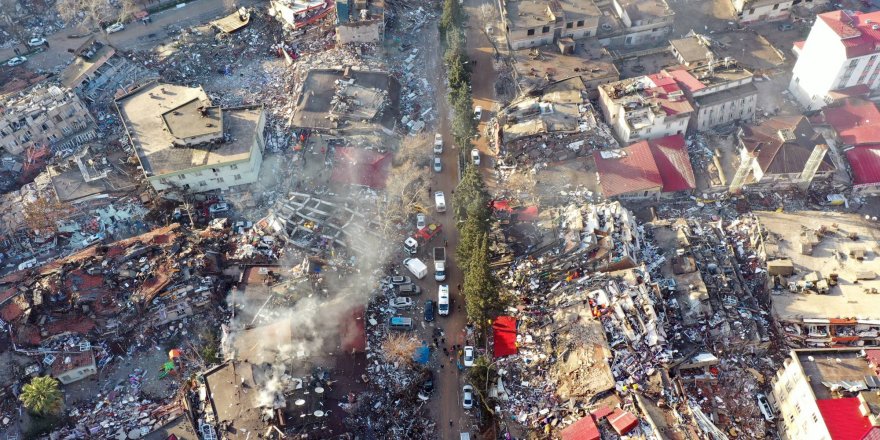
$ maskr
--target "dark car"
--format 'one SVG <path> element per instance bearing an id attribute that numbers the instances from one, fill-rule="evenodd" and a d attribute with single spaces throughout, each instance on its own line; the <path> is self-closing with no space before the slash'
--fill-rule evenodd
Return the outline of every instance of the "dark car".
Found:
<path id="1" fill-rule="evenodd" d="M 433 373 L 428 369 L 424 375 L 425 379 L 418 394 L 419 400 L 427 401 L 432 393 L 434 388 Z"/>
<path id="2" fill-rule="evenodd" d="M 424 317 L 425 321 L 430 322 L 434 320 L 434 302 L 431 300 L 427 300 L 425 301 L 424 310 Z"/>
<path id="3" fill-rule="evenodd" d="M 783 31 L 781 32 L 787 31 L 793 29 L 793 24 L 791 23 L 780 23 L 777 27 L 779 31 Z"/>

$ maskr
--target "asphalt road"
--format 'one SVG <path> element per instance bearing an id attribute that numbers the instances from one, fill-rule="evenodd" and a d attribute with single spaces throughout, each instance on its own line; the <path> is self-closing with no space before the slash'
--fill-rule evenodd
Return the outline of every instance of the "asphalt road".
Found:
<path id="1" fill-rule="evenodd" d="M 230 13 L 238 6 L 253 6 L 259 4 L 263 7 L 264 3 L 257 0 L 197 0 L 179 8 L 173 8 L 154 14 L 152 23 L 146 25 L 136 22 L 126 24 L 125 29 L 116 33 L 105 35 L 99 31 L 96 35 L 99 41 L 108 42 L 116 48 L 126 50 L 140 50 L 152 48 L 169 38 L 169 30 L 204 24 L 213 19 Z M 75 49 L 85 41 L 86 37 L 71 38 L 68 36 L 87 33 L 77 29 L 64 29 L 47 38 L 49 45 L 48 50 L 27 55 L 28 61 L 23 66 L 32 69 L 55 70 L 73 58 L 67 49 Z M 14 49 L 10 48 L 0 49 L 0 60 L 6 60 L 15 56 Z"/>
<path id="2" fill-rule="evenodd" d="M 490 162 L 487 155 L 490 151 L 486 140 L 482 134 L 485 130 L 485 123 L 491 116 L 495 105 L 494 96 L 494 84 L 498 76 L 492 69 L 493 48 L 481 29 L 479 7 L 485 4 L 492 4 L 490 0 L 465 0 L 465 7 L 469 15 L 468 38 L 469 56 L 477 62 L 472 75 L 472 90 L 475 104 L 483 107 L 483 121 L 478 129 L 482 136 L 473 143 L 482 154 L 481 167 L 485 169 Z M 444 439 L 458 438 L 460 432 L 476 433 L 476 421 L 471 412 L 462 409 L 461 388 L 467 383 L 467 371 L 459 371 L 454 360 L 445 359 L 445 367 L 434 373 L 437 378 L 435 393 L 429 407 L 438 426 L 438 437 Z M 442 156 L 443 172 L 435 175 L 432 188 L 444 191 L 450 208 L 454 189 L 458 182 L 460 174 L 458 159 L 461 150 L 451 143 L 450 110 L 447 100 L 445 78 L 442 66 L 442 51 L 437 31 L 433 29 L 424 41 L 432 42 L 427 49 L 428 72 L 437 72 L 431 80 L 436 90 L 436 103 L 440 119 L 439 127 L 445 141 L 445 147 Z M 444 225 L 444 239 L 447 243 L 447 259 L 448 277 L 446 282 L 450 287 L 452 302 L 452 313 L 447 317 L 438 316 L 435 325 L 446 331 L 446 345 L 450 346 L 455 344 L 466 345 L 464 328 L 467 322 L 463 298 L 457 288 L 463 281 L 463 275 L 455 259 L 455 253 L 459 240 L 459 235 L 450 209 L 444 214 L 431 213 Z M 432 299 L 436 300 L 436 286 L 427 289 Z M 434 354 L 443 360 L 442 350 Z M 466 155 L 471 147 L 467 147 Z"/>

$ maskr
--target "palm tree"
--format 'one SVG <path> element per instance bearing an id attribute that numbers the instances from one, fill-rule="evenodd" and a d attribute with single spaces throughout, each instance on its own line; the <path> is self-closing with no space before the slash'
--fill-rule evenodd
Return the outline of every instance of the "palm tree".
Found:
<path id="1" fill-rule="evenodd" d="M 59 382 L 55 379 L 49 376 L 34 377 L 29 384 L 24 385 L 20 398 L 25 407 L 31 412 L 38 415 L 46 415 L 59 413 L 62 407 L 63 402 L 61 392 L 58 387 Z"/>

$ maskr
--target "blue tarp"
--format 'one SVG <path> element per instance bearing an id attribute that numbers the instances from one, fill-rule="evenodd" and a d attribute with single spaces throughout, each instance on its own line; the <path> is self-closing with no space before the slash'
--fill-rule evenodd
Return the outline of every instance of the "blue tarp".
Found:
<path id="1" fill-rule="evenodd" d="M 420 364 L 427 364 L 429 359 L 430 354 L 430 350 L 428 346 L 424 345 L 415 350 L 413 357 L 414 361 Z"/>

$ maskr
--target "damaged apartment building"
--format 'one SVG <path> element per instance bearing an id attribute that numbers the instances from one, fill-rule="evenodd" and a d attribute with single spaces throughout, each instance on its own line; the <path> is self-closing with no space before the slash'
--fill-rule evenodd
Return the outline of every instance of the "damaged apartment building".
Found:
<path id="1" fill-rule="evenodd" d="M 759 212 L 751 230 L 751 240 L 765 261 L 773 313 L 788 344 L 793 347 L 878 346 L 880 341 L 880 281 L 878 277 L 878 258 L 880 233 L 875 224 L 855 214 L 824 212 L 785 213 L 781 212 Z"/>
<path id="2" fill-rule="evenodd" d="M 150 82 L 116 99 L 116 105 L 145 176 L 153 189 L 169 197 L 179 198 L 186 194 L 218 190 L 227 190 L 255 182 L 259 177 L 265 146 L 264 134 L 265 116 L 262 106 L 258 105 L 224 108 L 212 104 L 203 88 Z"/>
<path id="3" fill-rule="evenodd" d="M 616 147 L 617 144 L 607 126 L 597 119 L 588 97 L 588 89 L 580 75 L 556 82 L 518 98 L 499 112 L 496 145 L 500 146 L 502 153 L 516 156 L 527 155 L 532 162 L 548 159 L 553 161 L 560 160 L 569 155 L 582 156 L 596 148 Z M 550 158 L 541 158 L 549 154 Z"/>
<path id="4" fill-rule="evenodd" d="M 94 119 L 78 96 L 66 88 L 41 83 L 25 91 L 7 97 L 0 107 L 0 147 L 12 154 L 18 155 L 30 148 L 41 148 L 49 145 L 55 150 L 71 149 L 94 138 L 96 134 Z"/>
<path id="5" fill-rule="evenodd" d="M 385 19 L 384 14 L 384 0 L 336 0 L 337 23 L 336 28 L 336 40 L 338 45 L 366 43 L 380 43 L 384 38 Z"/>
<path id="6" fill-rule="evenodd" d="M 599 86 L 599 103 L 606 121 L 611 126 L 619 140 L 625 144 L 645 139 L 652 139 L 677 134 L 682 135 L 686 133 L 693 111 L 693 107 L 672 75 L 664 71 L 655 74 L 628 79 Z"/>

